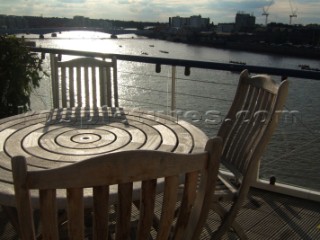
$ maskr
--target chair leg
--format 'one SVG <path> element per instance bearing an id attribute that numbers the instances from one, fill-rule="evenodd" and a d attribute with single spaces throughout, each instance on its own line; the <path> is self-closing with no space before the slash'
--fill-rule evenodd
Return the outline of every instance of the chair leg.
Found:
<path id="1" fill-rule="evenodd" d="M 211 237 L 211 240 L 216 239 L 221 239 L 228 230 L 231 229 L 236 233 L 239 238 L 244 240 L 248 239 L 245 233 L 239 223 L 235 221 L 236 214 L 235 216 L 234 212 L 231 216 L 227 214 L 233 211 L 231 209 L 230 212 L 226 211 L 219 203 L 215 202 L 214 206 L 211 208 L 220 216 L 221 220 L 221 223 L 219 227 L 213 234 Z"/>
<path id="2" fill-rule="evenodd" d="M 245 240 L 248 239 L 248 238 L 243 229 L 240 225 L 235 219 L 234 222 L 232 224 L 232 228 L 237 235 L 241 240 Z"/>
<path id="3" fill-rule="evenodd" d="M 223 224 L 223 219 L 227 212 L 219 203 L 215 202 L 211 209 L 220 216 L 221 222 L 221 223 L 217 230 L 212 234 L 211 239 L 212 240 L 218 240 L 222 238 L 223 236 L 227 231 L 229 227 L 230 226 L 226 226 L 226 224 Z"/>

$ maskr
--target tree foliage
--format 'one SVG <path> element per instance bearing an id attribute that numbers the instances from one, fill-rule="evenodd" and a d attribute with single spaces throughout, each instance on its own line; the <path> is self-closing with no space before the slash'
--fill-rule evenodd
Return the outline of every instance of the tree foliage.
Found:
<path id="1" fill-rule="evenodd" d="M 30 109 L 30 95 L 33 89 L 38 87 L 41 79 L 44 73 L 41 64 L 42 62 L 40 57 L 35 53 L 30 52 L 24 39 L 20 39 L 13 36 L 2 35 L 0 38 L 0 116 L 1 118 L 17 114 L 20 112 L 24 112 Z"/>

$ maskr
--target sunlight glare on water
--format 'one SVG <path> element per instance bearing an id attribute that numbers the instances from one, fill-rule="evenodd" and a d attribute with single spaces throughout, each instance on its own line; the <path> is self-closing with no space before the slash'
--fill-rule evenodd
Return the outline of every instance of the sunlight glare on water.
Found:
<path id="1" fill-rule="evenodd" d="M 45 39 L 38 41 L 39 45 L 44 47 L 60 48 L 65 49 L 82 50 L 98 52 L 113 53 L 117 53 L 119 49 L 119 45 L 114 41 L 110 38 L 111 34 L 96 32 L 90 32 L 90 34 L 86 31 L 72 31 L 66 32 L 58 33 L 56 38 L 51 37 L 51 34 L 44 34 Z"/>

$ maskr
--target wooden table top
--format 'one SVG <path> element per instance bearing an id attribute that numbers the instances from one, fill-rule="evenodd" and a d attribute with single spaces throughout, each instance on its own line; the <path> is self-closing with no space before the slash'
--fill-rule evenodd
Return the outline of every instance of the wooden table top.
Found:
<path id="1" fill-rule="evenodd" d="M 110 152 L 140 149 L 157 150 L 184 153 L 203 151 L 207 137 L 202 131 L 191 124 L 168 116 L 147 111 L 117 108 L 74 108 L 70 109 L 55 109 L 46 111 L 32 112 L 11 117 L 0 120 L 0 205 L 15 206 L 11 167 L 11 157 L 18 155 L 26 156 L 29 169 L 44 169 L 53 168 L 83 160 L 99 154 L 105 154 Z"/>

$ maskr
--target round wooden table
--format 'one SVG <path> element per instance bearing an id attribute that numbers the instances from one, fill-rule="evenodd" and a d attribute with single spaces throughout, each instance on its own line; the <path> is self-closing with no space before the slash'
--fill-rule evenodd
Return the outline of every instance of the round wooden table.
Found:
<path id="1" fill-rule="evenodd" d="M 21 155 L 27 157 L 28 169 L 44 169 L 53 168 L 87 159 L 93 156 L 112 152 L 139 149 L 157 150 L 184 153 L 190 153 L 204 150 L 207 137 L 202 131 L 191 124 L 175 118 L 154 112 L 133 109 L 111 108 L 74 108 L 70 109 L 55 109 L 46 111 L 32 112 L 0 120 L 0 205 L 15 206 L 11 167 L 11 157 Z"/>

